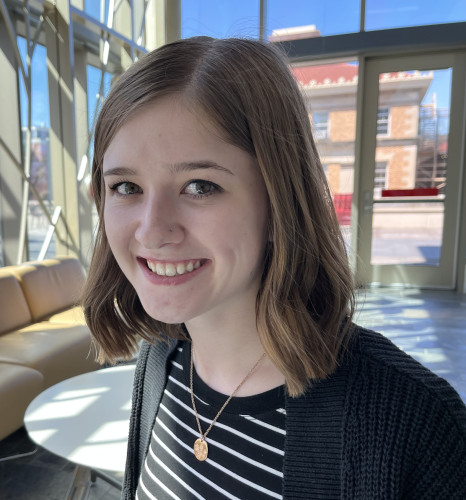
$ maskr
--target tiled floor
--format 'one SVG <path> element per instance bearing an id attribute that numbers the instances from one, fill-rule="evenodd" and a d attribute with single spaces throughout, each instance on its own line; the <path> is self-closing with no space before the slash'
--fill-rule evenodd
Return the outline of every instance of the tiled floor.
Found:
<path id="1" fill-rule="evenodd" d="M 34 445 L 29 439 L 24 427 L 0 443 L 0 458 L 16 454 L 29 452 L 38 449 L 33 455 L 6 461 L 0 462 L 0 500 L 64 500 L 73 478 L 74 470 L 74 465 L 67 461 Z M 121 497 L 119 491 L 114 487 L 98 478 L 90 490 L 89 500 L 117 500 Z M 121 480 L 122 476 L 116 474 L 115 478 Z"/>
<path id="2" fill-rule="evenodd" d="M 447 379 L 466 402 L 466 296 L 447 292 L 383 289 L 375 289 L 360 294 L 358 312 L 355 319 L 357 323 L 381 332 L 391 339 L 404 350 L 435 372 Z M 5 462 L 0 462 L 0 500 L 64 500 L 72 479 L 74 469 L 72 464 L 40 448 L 34 455 Z M 21 430 L 0 443 L 0 457 L 27 451 L 33 448 L 24 430 Z M 89 500 L 115 500 L 119 498 L 118 490 L 98 478 L 90 491 Z"/>
<path id="3" fill-rule="evenodd" d="M 466 403 L 466 296 L 444 291 L 426 291 L 386 289 L 371 289 L 358 297 L 358 312 L 355 318 L 355 322 L 384 334 L 402 349 L 433 371 L 449 381 Z"/>

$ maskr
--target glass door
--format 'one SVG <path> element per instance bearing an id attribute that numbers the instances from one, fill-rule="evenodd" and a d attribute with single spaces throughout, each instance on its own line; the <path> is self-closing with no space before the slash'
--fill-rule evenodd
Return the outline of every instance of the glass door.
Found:
<path id="1" fill-rule="evenodd" d="M 358 62 L 352 58 L 347 60 L 327 61 L 317 64 L 311 61 L 295 64 L 292 68 L 293 73 L 299 83 L 304 98 L 320 158 L 327 178 L 338 220 L 349 252 L 351 252 L 351 229 L 352 207 L 354 180 L 355 145 L 357 114 Z"/>
<path id="2" fill-rule="evenodd" d="M 359 281 L 364 283 L 442 288 L 455 288 L 457 240 L 459 225 L 459 198 L 464 142 L 464 99 L 466 56 L 464 52 L 370 59 L 366 61 L 363 98 L 362 142 L 359 184 L 360 192 L 357 272 Z"/>

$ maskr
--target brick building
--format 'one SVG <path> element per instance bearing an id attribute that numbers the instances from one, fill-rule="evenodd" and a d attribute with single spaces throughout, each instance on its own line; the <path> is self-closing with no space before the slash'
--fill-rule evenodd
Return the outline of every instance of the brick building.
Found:
<path id="1" fill-rule="evenodd" d="M 430 153 L 418 150 L 425 142 L 420 134 L 423 129 L 420 118 L 428 115 L 422 112 L 422 101 L 433 79 L 433 72 L 410 72 L 388 73 L 380 75 L 375 179 L 375 197 L 380 196 L 381 189 L 411 189 L 417 187 L 420 182 L 420 157 L 429 162 L 429 158 L 442 152 L 445 160 L 445 142 L 440 144 L 437 136 L 438 151 Z M 295 66 L 293 71 L 302 88 L 308 107 L 309 113 L 322 162 L 326 171 L 330 186 L 334 195 L 350 195 L 353 190 L 354 168 L 354 143 L 356 131 L 356 96 L 358 80 L 358 65 L 350 63 L 314 66 Z M 429 168 L 424 169 L 423 180 L 429 182 Z M 441 184 L 442 179 L 437 175 L 437 184 Z"/>

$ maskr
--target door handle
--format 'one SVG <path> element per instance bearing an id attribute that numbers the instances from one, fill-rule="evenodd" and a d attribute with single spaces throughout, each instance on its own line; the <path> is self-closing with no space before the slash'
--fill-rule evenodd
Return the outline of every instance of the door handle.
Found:
<path id="1" fill-rule="evenodd" d="M 373 192 L 368 190 L 364 191 L 363 198 L 363 214 L 368 215 L 372 214 L 373 210 Z"/>

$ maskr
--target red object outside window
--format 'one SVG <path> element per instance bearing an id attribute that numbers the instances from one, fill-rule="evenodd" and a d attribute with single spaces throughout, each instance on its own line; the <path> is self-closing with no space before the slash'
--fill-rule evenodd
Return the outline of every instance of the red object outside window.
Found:
<path id="1" fill-rule="evenodd" d="M 351 216 L 352 194 L 335 194 L 333 197 L 333 201 L 338 221 L 340 225 L 351 225 Z"/>
<path id="2" fill-rule="evenodd" d="M 438 188 L 416 188 L 414 189 L 391 189 L 382 190 L 382 197 L 404 197 L 425 196 L 438 196 Z"/>

